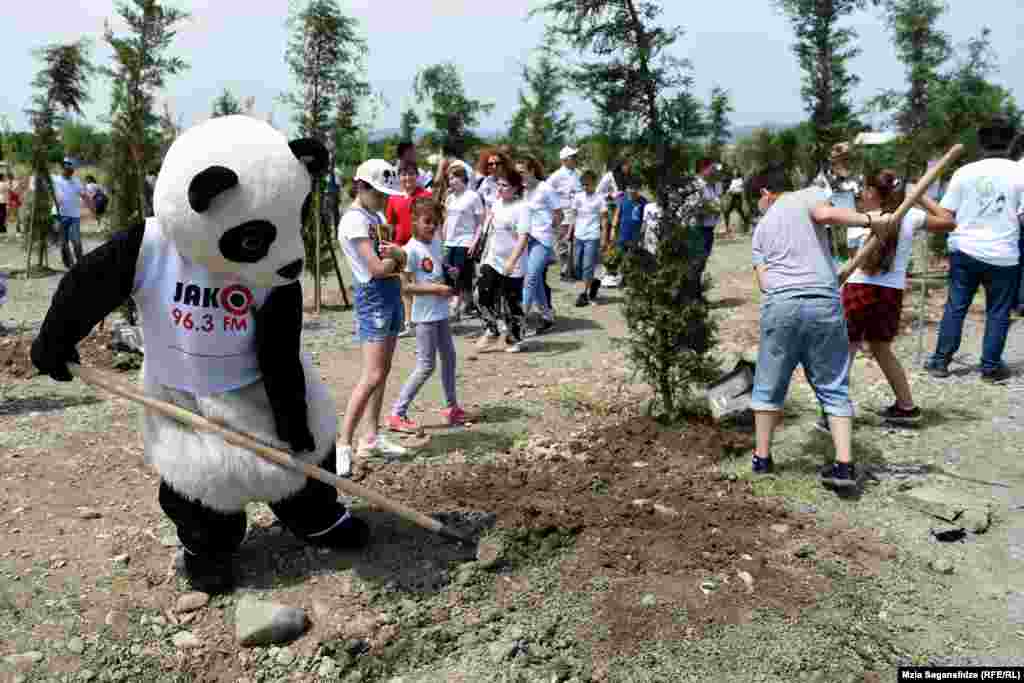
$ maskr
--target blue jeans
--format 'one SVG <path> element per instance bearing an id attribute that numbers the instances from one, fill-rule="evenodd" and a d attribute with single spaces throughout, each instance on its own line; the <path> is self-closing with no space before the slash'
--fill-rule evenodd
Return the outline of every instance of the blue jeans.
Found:
<path id="1" fill-rule="evenodd" d="M 60 234 L 60 243 L 62 258 L 64 264 L 66 268 L 70 269 L 74 263 L 81 260 L 83 255 L 83 249 L 81 240 L 80 217 L 69 217 L 59 216 Z M 72 258 L 72 247 L 74 251 L 74 258 Z"/>
<path id="2" fill-rule="evenodd" d="M 715 226 L 702 226 L 701 230 L 702 230 L 704 241 L 704 258 L 706 259 L 710 258 L 715 240 Z"/>
<path id="3" fill-rule="evenodd" d="M 984 286 L 986 297 L 986 319 L 982 350 L 981 369 L 983 373 L 991 372 L 1002 366 L 1002 355 L 1005 347 L 1009 325 L 1009 316 L 1017 295 L 1018 266 L 993 266 L 958 251 L 952 251 L 949 256 L 949 292 L 939 331 L 936 349 L 929 362 L 930 367 L 946 367 L 960 346 L 965 317 L 979 286 Z"/>
<path id="4" fill-rule="evenodd" d="M 404 307 L 401 297 L 401 287 L 398 278 L 371 279 L 368 283 L 355 285 L 355 313 L 353 319 L 355 340 L 359 343 L 380 343 L 391 337 L 397 337 L 404 325 Z"/>
<path id="5" fill-rule="evenodd" d="M 775 296 L 768 295 L 762 303 L 760 344 L 750 407 L 755 411 L 782 411 L 794 369 L 801 365 L 825 413 L 839 417 L 853 417 L 853 406 L 849 396 L 849 374 L 851 363 L 845 318 L 839 298 L 816 296 L 799 297 L 783 293 Z"/>
<path id="6" fill-rule="evenodd" d="M 595 239 L 591 240 L 575 240 L 574 269 L 578 279 L 586 282 L 594 279 L 594 272 L 599 261 L 600 253 L 600 239 Z"/>
<path id="7" fill-rule="evenodd" d="M 553 254 L 553 250 L 532 237 L 528 237 L 526 271 L 523 295 L 523 310 L 528 313 L 531 305 L 536 306 L 539 311 L 547 311 L 549 304 L 546 289 L 544 285 L 545 272 Z"/>

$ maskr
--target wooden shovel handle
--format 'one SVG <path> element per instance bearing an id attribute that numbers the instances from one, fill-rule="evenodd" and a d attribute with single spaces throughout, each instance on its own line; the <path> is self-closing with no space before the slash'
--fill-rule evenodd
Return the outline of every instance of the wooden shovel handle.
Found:
<path id="1" fill-rule="evenodd" d="M 888 235 L 893 231 L 898 231 L 904 216 L 918 201 L 928 188 L 942 172 L 946 166 L 962 154 L 964 147 L 961 143 L 950 148 L 934 167 L 928 170 L 925 174 L 906 196 L 904 200 L 894 213 L 888 227 Z M 838 277 L 840 286 L 844 283 L 852 273 L 862 266 L 869 256 L 881 247 L 882 241 L 873 232 L 857 253 L 853 260 L 842 270 Z"/>
<path id="2" fill-rule="evenodd" d="M 438 521 L 361 485 L 331 473 L 320 467 L 294 459 L 288 454 L 253 437 L 169 403 L 145 395 L 138 391 L 123 384 L 103 371 L 73 363 L 67 363 L 71 374 L 90 384 L 122 397 L 141 404 L 186 426 L 216 434 L 231 444 L 248 449 L 259 457 L 327 484 L 348 495 L 364 498 L 380 508 L 387 510 L 429 531 L 455 541 L 471 543 L 467 538 Z"/>

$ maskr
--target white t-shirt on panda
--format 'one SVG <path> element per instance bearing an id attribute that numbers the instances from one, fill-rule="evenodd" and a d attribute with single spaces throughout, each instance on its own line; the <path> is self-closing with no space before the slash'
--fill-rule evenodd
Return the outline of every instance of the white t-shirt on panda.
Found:
<path id="1" fill-rule="evenodd" d="M 146 349 L 146 373 L 162 385 L 199 396 L 209 396 L 245 387 L 262 379 L 256 348 L 255 311 L 262 307 L 272 289 L 254 287 L 243 283 L 237 276 L 215 273 L 184 258 L 162 231 L 156 218 L 147 218 L 144 236 L 138 259 L 132 296 L 139 309 Z"/>
<path id="2" fill-rule="evenodd" d="M 379 254 L 379 246 L 380 242 L 379 229 L 382 224 L 381 215 L 377 212 L 371 212 L 361 208 L 354 207 L 346 211 L 339 222 L 338 233 L 338 240 L 347 259 L 354 278 L 360 284 L 366 284 L 372 279 L 367 261 L 359 252 L 356 247 L 356 239 L 370 239 L 375 253 Z"/>

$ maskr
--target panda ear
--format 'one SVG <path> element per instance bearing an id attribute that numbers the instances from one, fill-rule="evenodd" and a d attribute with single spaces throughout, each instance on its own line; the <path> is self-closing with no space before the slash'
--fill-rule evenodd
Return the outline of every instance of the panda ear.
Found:
<path id="1" fill-rule="evenodd" d="M 330 156 L 325 146 L 317 140 L 310 138 L 302 138 L 291 141 L 289 145 L 294 155 L 304 164 L 311 175 L 315 177 L 322 175 L 327 171 L 330 161 Z"/>
<path id="2" fill-rule="evenodd" d="M 235 172 L 223 166 L 210 166 L 195 176 L 189 184 L 188 195 L 188 201 L 193 210 L 199 213 L 205 212 L 209 207 L 213 199 L 220 194 L 238 185 L 239 179 Z"/>

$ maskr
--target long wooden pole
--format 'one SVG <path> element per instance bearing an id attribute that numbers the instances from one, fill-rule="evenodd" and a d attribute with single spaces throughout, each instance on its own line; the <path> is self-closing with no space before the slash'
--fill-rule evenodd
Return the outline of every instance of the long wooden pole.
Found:
<path id="1" fill-rule="evenodd" d="M 259 457 L 327 484 L 346 494 L 363 498 L 383 509 L 387 510 L 420 527 L 451 540 L 472 544 L 471 540 L 434 519 L 365 487 L 331 473 L 319 467 L 296 460 L 286 453 L 250 436 L 169 403 L 146 396 L 120 382 L 103 371 L 73 363 L 67 363 L 71 374 L 88 383 L 114 394 L 141 404 L 186 426 L 216 434 L 229 443 L 248 449 Z"/>
<path id="2" fill-rule="evenodd" d="M 893 214 L 886 231 L 886 237 L 899 230 L 903 218 L 906 214 L 919 200 L 938 176 L 943 172 L 946 166 L 962 154 L 965 146 L 958 144 L 952 147 L 938 162 L 935 166 L 928 170 L 925 174 L 907 195 L 905 199 Z M 838 276 L 839 283 L 843 284 L 849 276 L 864 264 L 869 256 L 875 252 L 881 246 L 882 242 L 875 233 L 872 233 L 864 245 Z"/>

